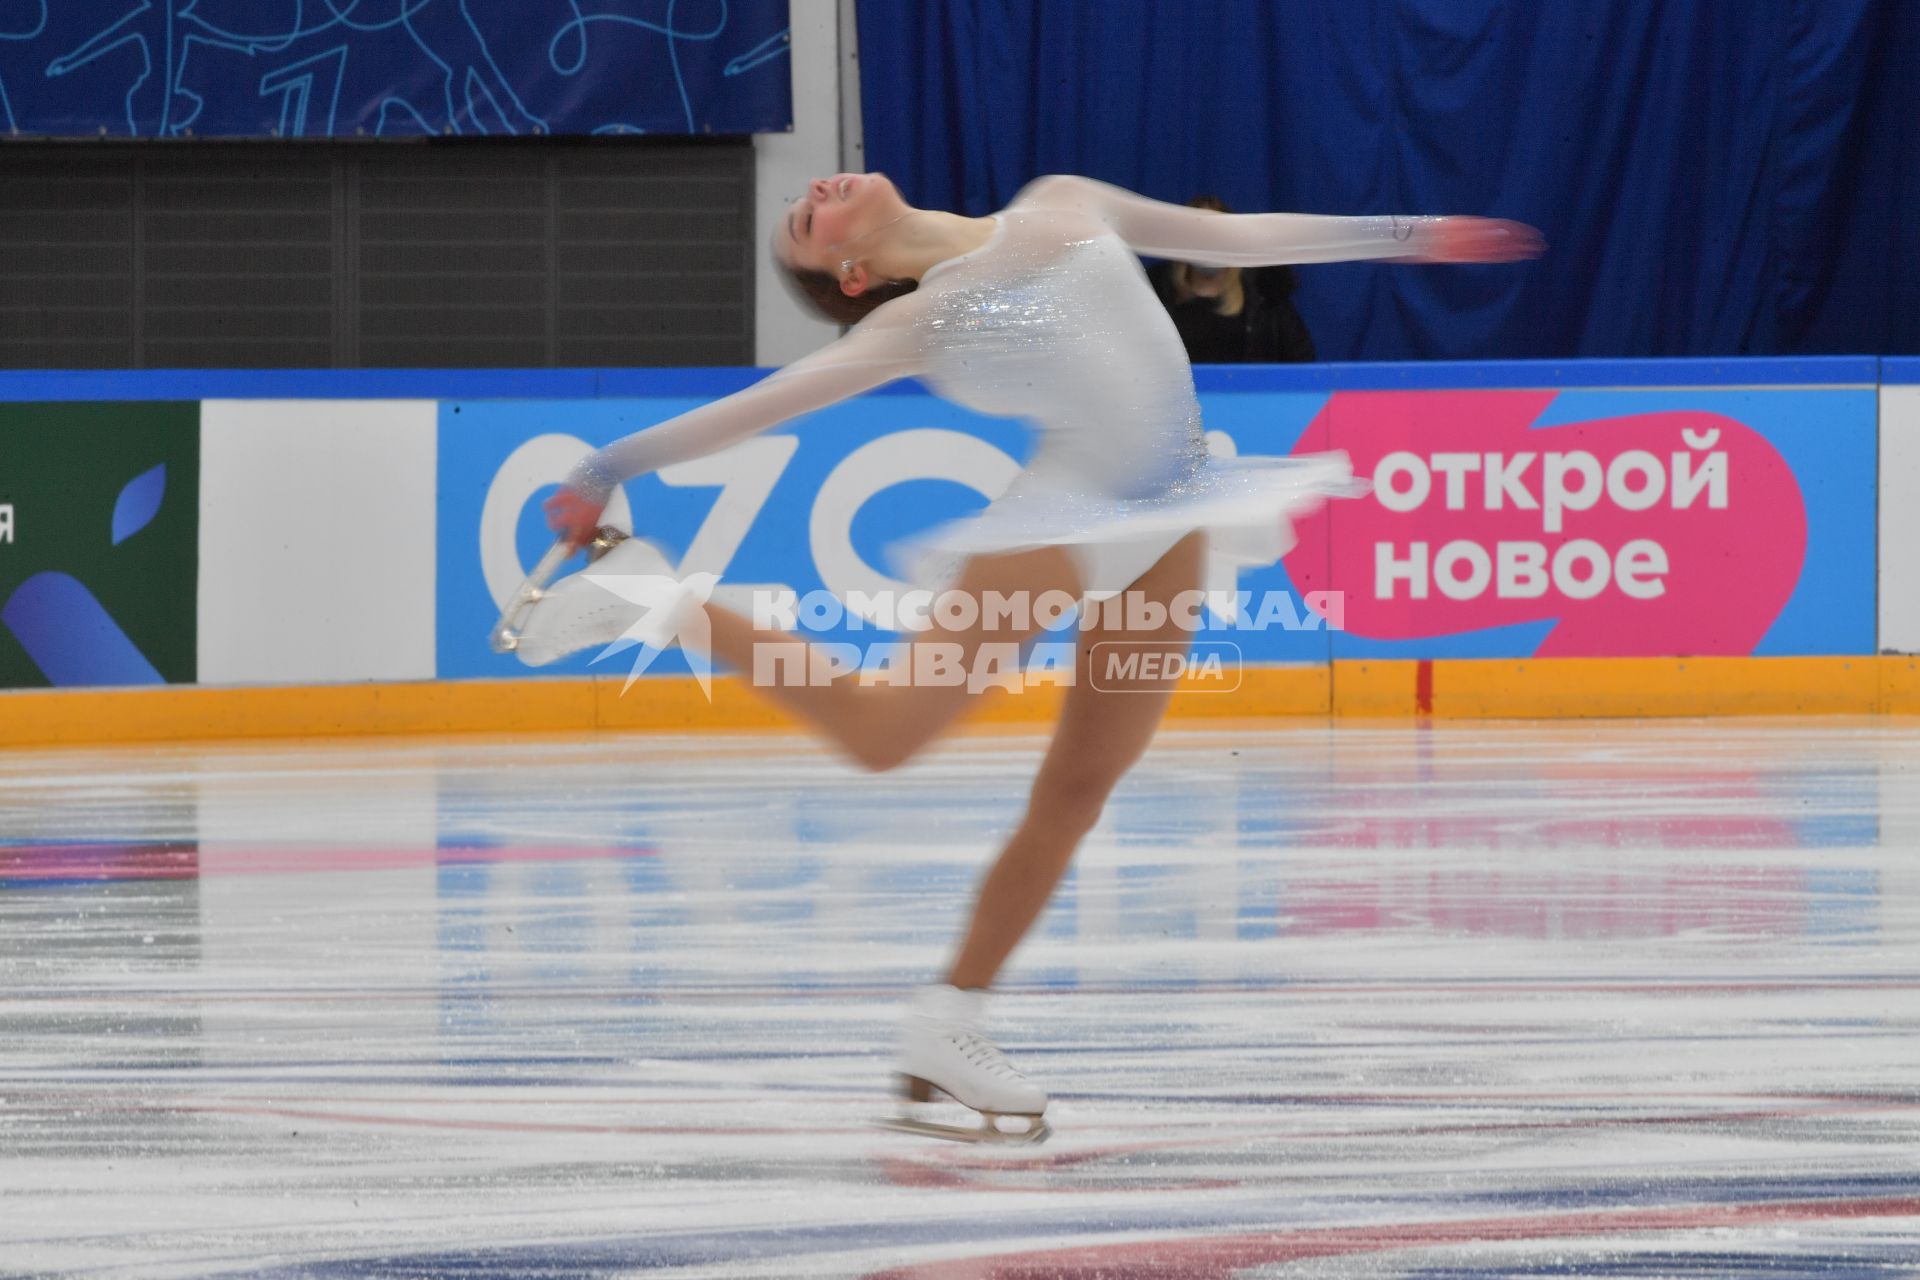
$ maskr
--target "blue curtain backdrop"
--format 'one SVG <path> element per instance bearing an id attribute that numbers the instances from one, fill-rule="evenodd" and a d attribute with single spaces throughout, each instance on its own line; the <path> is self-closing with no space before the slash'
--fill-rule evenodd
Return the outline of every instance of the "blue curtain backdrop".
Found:
<path id="1" fill-rule="evenodd" d="M 1236 208 L 1335 213 L 1488 213 L 1539 224 L 1553 246 L 1546 260 L 1524 267 L 1305 267 L 1299 301 L 1324 359 L 1920 353 L 1920 0 L 970 0 L 861 0 L 858 12 L 866 155 L 915 202 L 980 214 L 999 207 L 1036 174 L 1082 172 L 1170 201 L 1214 191 Z"/>

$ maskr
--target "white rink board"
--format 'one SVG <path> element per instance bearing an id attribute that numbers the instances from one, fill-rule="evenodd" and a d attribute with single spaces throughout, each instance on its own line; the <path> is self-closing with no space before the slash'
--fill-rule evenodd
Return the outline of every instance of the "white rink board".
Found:
<path id="1" fill-rule="evenodd" d="M 1879 557 L 1878 623 L 1880 652 L 1920 653 L 1920 385 L 1884 385 L 1880 392 Z"/>
<path id="2" fill-rule="evenodd" d="M 436 675 L 435 640 L 437 414 L 436 401 L 207 401 L 202 407 L 202 441 L 198 669 L 201 684 L 274 683 L 431 679 Z"/>

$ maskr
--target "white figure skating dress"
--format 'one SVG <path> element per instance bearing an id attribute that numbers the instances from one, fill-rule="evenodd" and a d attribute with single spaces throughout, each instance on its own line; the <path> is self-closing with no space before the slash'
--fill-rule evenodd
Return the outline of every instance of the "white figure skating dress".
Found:
<path id="1" fill-rule="evenodd" d="M 1038 436 L 1029 465 L 982 513 L 929 530 L 894 550 L 896 563 L 914 585 L 937 586 L 967 557 L 1058 544 L 1073 553 L 1090 596 L 1119 593 L 1191 530 L 1208 529 L 1214 551 L 1246 566 L 1273 563 L 1292 545 L 1290 518 L 1353 488 L 1345 456 L 1209 458 L 1189 363 L 1176 330 L 1146 279 L 1136 254 L 1220 267 L 1423 257 L 1442 219 L 1264 214 L 1228 215 L 1155 202 L 1089 179 L 1056 176 L 1033 182 L 1000 214 L 986 243 L 925 271 L 916 291 L 880 306 L 841 339 L 740 392 L 628 437 L 583 460 L 568 485 L 599 502 L 622 480 L 728 446 L 762 430 L 896 379 L 919 376 L 944 396 L 979 413 L 1024 419 Z"/>

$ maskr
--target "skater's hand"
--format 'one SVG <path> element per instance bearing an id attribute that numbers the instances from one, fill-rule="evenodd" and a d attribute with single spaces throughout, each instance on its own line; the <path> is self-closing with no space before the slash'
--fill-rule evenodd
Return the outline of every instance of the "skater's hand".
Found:
<path id="1" fill-rule="evenodd" d="M 1547 246 L 1541 232 L 1528 224 L 1510 220 L 1470 216 L 1448 216 L 1426 224 L 1421 229 L 1421 251 L 1410 261 L 1425 263 L 1500 263 L 1538 258 Z"/>
<path id="2" fill-rule="evenodd" d="M 570 547 L 578 549 L 592 542 L 595 538 L 604 504 L 596 503 L 574 490 L 564 488 L 543 503 L 549 527 L 564 538 Z"/>

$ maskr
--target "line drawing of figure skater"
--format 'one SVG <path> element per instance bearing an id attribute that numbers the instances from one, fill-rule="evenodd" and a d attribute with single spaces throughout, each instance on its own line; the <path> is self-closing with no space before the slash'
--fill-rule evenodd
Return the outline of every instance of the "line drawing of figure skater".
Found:
<path id="1" fill-rule="evenodd" d="M 316 15 L 305 0 L 294 0 L 284 31 L 263 20 L 258 7 L 210 7 L 206 0 L 139 0 L 130 10 L 46 65 L 47 77 L 64 77 L 117 54 L 137 57 L 124 99 L 127 134 L 136 137 L 176 136 L 191 130 L 205 103 L 185 82 L 194 46 L 207 46 L 258 55 L 292 52 L 301 59 L 290 67 L 268 68 L 259 79 L 262 97 L 285 93 L 295 71 L 314 66 L 334 82 L 317 88 L 323 99 L 336 101 L 349 59 L 371 55 L 364 37 L 400 29 L 424 62 L 392 73 L 396 81 L 416 77 L 432 82 L 431 96 L 392 94 L 382 100 L 375 132 L 400 132 L 390 126 L 406 119 L 409 131 L 431 134 L 546 133 L 546 121 L 529 110 L 499 67 L 464 0 L 323 0 Z M 320 113 L 301 110 L 299 120 L 319 122 Z M 327 112 L 325 132 L 337 127 L 331 111 Z M 317 47 L 331 34 L 333 45 Z"/>
<path id="2" fill-rule="evenodd" d="M 48 0 L 0 0 L 0 42 L 29 42 L 38 38 L 45 30 L 48 20 Z M 0 121 L 9 133 L 19 134 L 20 128 L 11 99 L 7 91 L 5 76 L 0 74 Z"/>
<path id="3" fill-rule="evenodd" d="M 177 101 L 175 73 L 182 50 L 177 47 L 179 21 L 176 10 L 177 0 L 139 0 L 134 7 L 66 53 L 49 61 L 44 72 L 48 78 L 64 77 L 126 49 L 138 54 L 138 65 L 123 100 L 128 137 L 164 137 L 174 133 L 176 120 L 197 114 L 197 100 Z M 192 7 L 190 0 L 179 7 Z"/>

